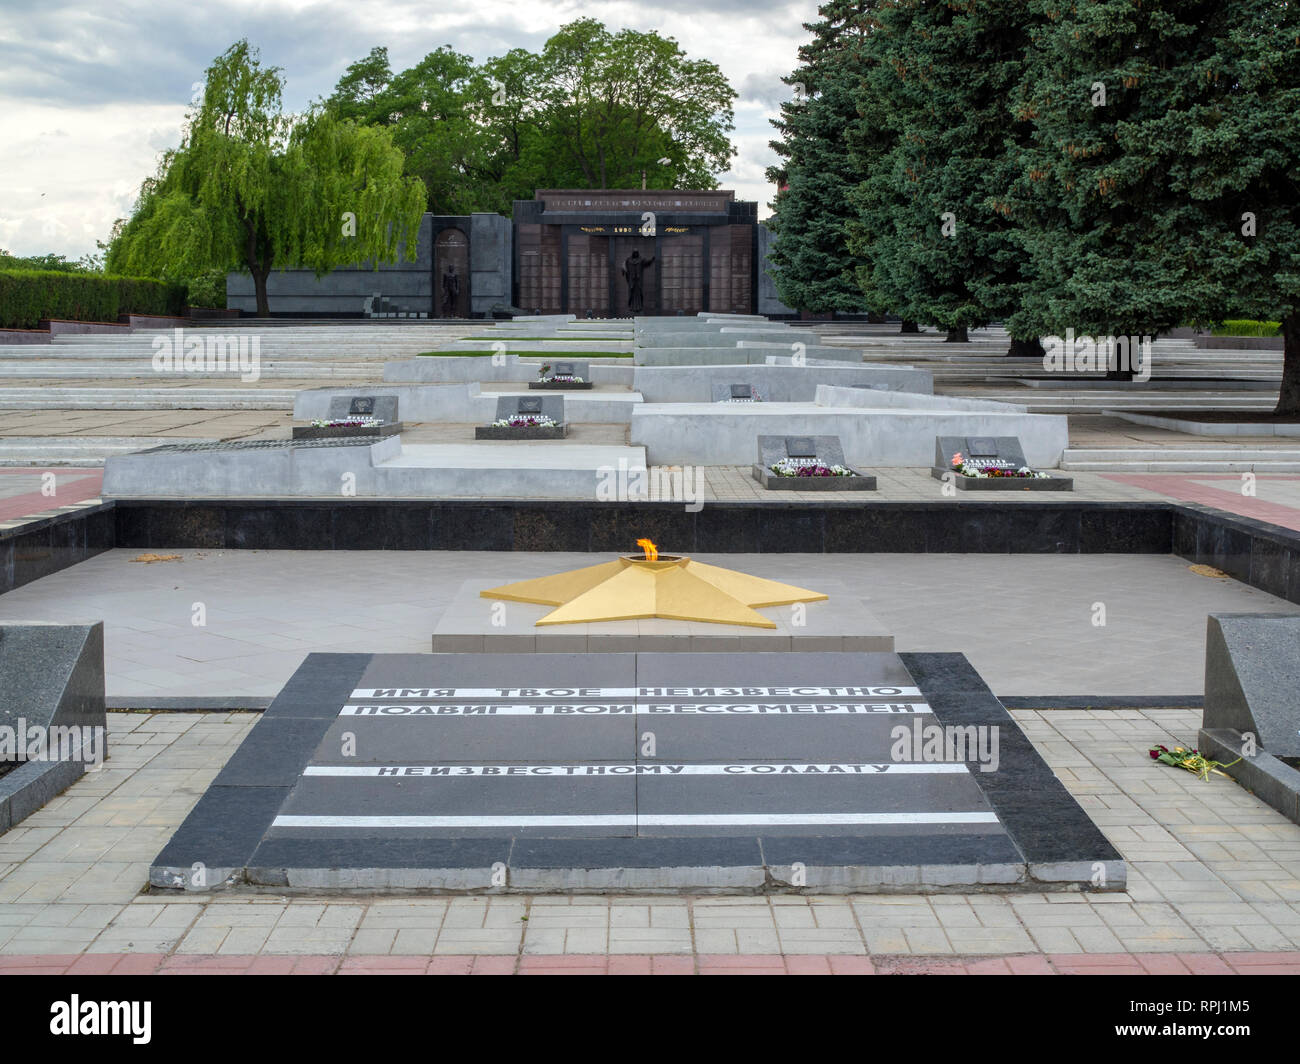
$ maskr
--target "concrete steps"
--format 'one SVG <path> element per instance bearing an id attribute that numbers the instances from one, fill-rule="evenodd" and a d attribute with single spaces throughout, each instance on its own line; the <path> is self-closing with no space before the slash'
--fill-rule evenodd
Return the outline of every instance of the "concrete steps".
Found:
<path id="1" fill-rule="evenodd" d="M 1300 448 L 1268 448 L 1110 448 L 1100 449 L 1066 448 L 1059 467 L 1064 470 L 1103 472 L 1227 473 L 1244 472 L 1300 472 Z"/>
<path id="2" fill-rule="evenodd" d="M 129 361 L 122 364 L 75 362 L 65 364 L 33 361 L 25 363 L 0 362 L 0 379 L 49 380 L 81 380 L 132 379 L 149 380 L 172 379 L 180 381 L 238 379 L 241 373 L 237 368 L 225 371 L 186 371 L 182 373 L 160 373 L 148 362 Z M 263 360 L 257 368 L 258 379 L 367 379 L 378 377 L 382 372 L 382 363 L 350 363 L 323 365 L 305 362 L 268 362 Z"/>
<path id="3" fill-rule="evenodd" d="M 48 466 L 53 467 L 96 467 L 104 465 L 107 458 L 115 455 L 132 453 L 161 445 L 206 443 L 215 442 L 210 438 L 164 437 L 0 437 L 0 467 Z"/>
<path id="4" fill-rule="evenodd" d="M 0 410 L 162 410 L 185 409 L 208 410 L 292 410 L 297 389 L 235 388 L 73 388 L 69 387 L 13 388 L 0 387 Z"/>

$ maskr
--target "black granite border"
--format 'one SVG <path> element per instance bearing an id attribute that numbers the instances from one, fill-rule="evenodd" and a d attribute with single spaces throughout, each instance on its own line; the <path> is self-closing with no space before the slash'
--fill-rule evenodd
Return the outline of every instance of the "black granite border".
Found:
<path id="1" fill-rule="evenodd" d="M 365 654 L 309 654 L 155 859 L 150 871 L 151 886 L 169 888 L 200 886 L 210 889 L 233 876 L 236 881 L 243 876 L 265 834 L 344 701 L 355 688 L 372 656 Z M 202 866 L 203 883 L 192 881 L 196 865 Z"/>
<path id="2" fill-rule="evenodd" d="M 1203 695 L 1054 695 L 1037 696 L 998 696 L 999 700 L 1007 709 L 1039 709 L 1048 710 L 1163 708 L 1203 708 Z"/>
<path id="3" fill-rule="evenodd" d="M 607 503 L 576 501 L 488 500 L 285 500 L 117 500 L 116 545 L 136 549 L 322 549 L 626 551 L 636 539 L 647 535 L 676 552 L 754 552 L 1169 553 L 1173 535 L 1173 506 L 1167 503 L 1019 502 L 1008 500 L 953 502 L 718 502 L 689 513 L 683 503 Z"/>
<path id="4" fill-rule="evenodd" d="M 29 521 L 10 529 L 0 529 L 0 595 L 75 564 L 117 546 L 117 520 L 114 503 L 108 502 Z"/>
<path id="5" fill-rule="evenodd" d="M 625 553 L 636 539 L 647 536 L 677 553 L 891 553 L 1172 554 L 1221 569 L 1237 580 L 1300 605 L 1300 531 L 1190 503 L 984 500 L 915 503 L 871 501 L 712 503 L 692 514 L 680 503 L 624 503 L 512 500 L 283 500 L 172 499 L 114 501 L 0 530 L 0 594 L 112 548 L 145 549 L 497 550 Z"/>
<path id="6" fill-rule="evenodd" d="M 1057 777 L 973 667 L 961 653 L 903 653 L 899 655 L 942 726 L 983 726 L 999 728 L 999 765 L 996 771 L 984 772 L 972 764 L 972 776 L 1028 863 L 1031 877 L 1044 876 L 1044 870 L 1074 867 L 1079 869 L 1111 867 L 1105 876 L 1113 882 L 1123 862 L 1119 853 Z M 1066 877 L 1078 880 L 1079 874 Z"/>

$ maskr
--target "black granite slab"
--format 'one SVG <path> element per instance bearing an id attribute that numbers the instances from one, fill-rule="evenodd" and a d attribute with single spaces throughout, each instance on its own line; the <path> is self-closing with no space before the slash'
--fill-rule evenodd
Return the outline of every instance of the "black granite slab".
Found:
<path id="1" fill-rule="evenodd" d="M 799 654 L 589 655 L 310 655 L 153 865 L 150 881 L 157 887 L 198 889 L 187 870 L 199 863 L 208 877 L 201 889 L 240 884 L 294 888 L 472 890 L 735 890 L 942 889 L 973 884 L 1034 889 L 1123 886 L 1123 864 L 961 655 Z M 936 766 L 894 750 L 899 729 L 978 726 L 998 729 L 1000 761 L 990 773 L 971 751 Z M 734 696 L 762 713 L 654 713 L 659 701 L 710 706 Z M 786 712 L 796 699 L 811 699 L 813 713 Z M 880 698 L 899 700 L 894 712 L 875 712 Z M 842 713 L 816 711 L 833 698 Z M 794 877 L 794 861 L 812 870 Z M 849 757 L 855 745 L 872 756 Z"/>

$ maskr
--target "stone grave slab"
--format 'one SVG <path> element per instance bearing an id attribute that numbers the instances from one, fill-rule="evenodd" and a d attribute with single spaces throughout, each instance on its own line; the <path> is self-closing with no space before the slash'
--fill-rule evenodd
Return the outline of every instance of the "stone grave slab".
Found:
<path id="1" fill-rule="evenodd" d="M 753 478 L 769 490 L 820 491 L 855 491 L 876 489 L 876 478 L 847 465 L 839 436 L 782 436 L 758 435 L 759 460 L 752 468 Z M 790 463 L 797 467 L 830 467 L 838 465 L 850 469 L 852 476 L 783 476 L 772 472 L 772 467 L 780 462 Z"/>
<path id="2" fill-rule="evenodd" d="M 762 397 L 752 383 L 735 383 L 720 381 L 713 381 L 711 386 L 712 402 L 734 402 L 745 403 L 762 402 Z"/>
<path id="3" fill-rule="evenodd" d="M 1030 889 L 1124 889 L 1124 864 L 961 655 L 860 653 L 309 655 L 150 867 L 155 888 L 419 890 L 493 892 L 552 890 L 768 891 L 933 890 L 973 886 Z M 970 728 L 996 735 L 992 760 L 971 748 L 925 757 L 920 737 L 925 728 L 940 735 Z"/>
<path id="4" fill-rule="evenodd" d="M 540 365 L 537 372 L 542 373 L 543 366 L 549 364 L 550 368 L 546 379 L 530 380 L 528 387 L 533 390 L 589 390 L 593 386 L 589 362 L 562 359 Z M 563 376 L 581 378 L 573 381 L 554 380 L 549 379 Z"/>
<path id="5" fill-rule="evenodd" d="M 563 395 L 532 396 L 520 395 L 507 395 L 498 397 L 494 421 L 501 421 L 516 417 L 540 416 L 550 418 L 554 425 L 499 426 L 495 424 L 475 427 L 475 438 L 490 440 L 540 440 L 561 439 L 567 436 L 568 426 L 565 422 L 565 404 Z"/>
<path id="6" fill-rule="evenodd" d="M 956 473 L 952 466 L 952 457 L 959 452 L 968 461 L 989 468 L 1014 472 L 1028 465 L 1019 438 L 1011 436 L 995 437 L 966 437 L 940 436 L 936 439 L 934 467 L 930 470 L 933 478 L 953 483 L 957 489 L 987 491 L 1028 490 L 1047 491 L 1072 490 L 1073 478 L 1052 474 L 1042 477 L 1024 477 L 1004 476 L 974 477 Z"/>
<path id="7" fill-rule="evenodd" d="M 348 395 L 338 395 L 330 398 L 326 420 L 341 420 L 350 417 L 373 418 L 375 423 L 349 426 L 297 426 L 293 428 L 292 439 L 305 440 L 362 437 L 382 437 L 396 435 L 403 431 L 404 426 L 398 419 L 398 396 L 389 394 L 360 396 Z"/>

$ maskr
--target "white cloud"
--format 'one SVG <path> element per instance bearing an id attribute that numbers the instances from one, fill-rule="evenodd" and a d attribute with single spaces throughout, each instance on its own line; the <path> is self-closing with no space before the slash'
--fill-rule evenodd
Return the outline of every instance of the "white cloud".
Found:
<path id="1" fill-rule="evenodd" d="M 160 152 L 177 144 L 192 88 L 213 58 L 242 35 L 261 50 L 263 62 L 285 68 L 286 107 L 297 110 L 329 92 L 347 65 L 378 44 L 387 44 L 394 69 L 402 69 L 444 43 L 481 61 L 517 46 L 536 48 L 562 25 L 580 17 L 596 17 L 613 30 L 626 26 L 674 37 L 689 55 L 715 61 L 739 93 L 733 139 L 739 153 L 721 182 L 741 199 L 756 200 L 764 217 L 773 191 L 763 172 L 772 162 L 770 118 L 783 95 L 779 77 L 796 66 L 796 49 L 807 37 L 800 25 L 816 15 L 816 0 L 660 0 L 655 4 L 542 0 L 521 7 L 510 0 L 489 0 L 452 11 L 440 11 L 421 0 L 220 0 L 202 5 L 166 7 L 147 0 L 124 0 L 108 9 L 80 0 L 6 0 L 0 18 L 0 140 L 7 147 L 0 173 L 0 246 L 18 254 L 61 253 L 74 260 L 107 236 L 114 219 L 128 214 L 141 181 L 155 170 Z"/>

